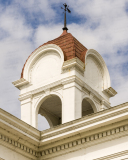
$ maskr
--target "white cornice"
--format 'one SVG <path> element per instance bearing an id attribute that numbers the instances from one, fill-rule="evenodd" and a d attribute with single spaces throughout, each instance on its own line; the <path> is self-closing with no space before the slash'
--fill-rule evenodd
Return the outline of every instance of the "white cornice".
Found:
<path id="1" fill-rule="evenodd" d="M 36 129 L 30 125 L 24 122 L 16 117 L 5 111 L 1 109 L 0 110 L 0 126 L 6 130 L 10 131 L 9 130 L 12 132 L 13 129 L 17 135 L 17 137 L 19 133 L 19 136 L 21 132 L 23 137 L 26 136 L 28 141 L 36 143 L 38 143 L 39 137 L 40 139 L 39 135 L 40 137 L 40 132 Z"/>
<path id="2" fill-rule="evenodd" d="M 106 92 L 110 98 L 111 97 L 112 97 L 116 95 L 118 93 L 111 87 L 110 87 L 106 89 L 102 92 Z"/>
<path id="3" fill-rule="evenodd" d="M 82 76 L 84 76 L 85 66 L 85 65 L 81 60 L 76 57 L 75 58 L 68 60 L 63 63 L 62 69 L 62 73 L 64 73 L 70 70 L 74 70 L 73 69 L 78 71 Z"/>
<path id="4" fill-rule="evenodd" d="M 69 135 L 75 135 L 77 133 L 83 132 L 99 127 L 104 126 L 106 124 L 111 124 L 119 121 L 125 119 L 128 115 L 128 104 L 125 106 L 112 108 L 98 113 L 92 114 L 90 116 L 86 116 L 77 120 L 72 121 L 65 124 L 63 124 L 52 129 L 47 130 L 42 132 L 42 137 L 41 135 L 42 143 L 48 143 L 52 141 L 52 142 L 56 141 L 61 138 L 63 139 L 64 138 L 69 137 Z M 59 138 L 58 136 L 59 134 Z"/>
<path id="5" fill-rule="evenodd" d="M 99 158 L 93 160 L 109 160 L 121 157 L 127 155 L 128 155 L 128 150 L 127 150 L 120 152 L 116 153 L 106 156 Z M 121 159 L 124 160 L 128 160 L 126 159 Z"/>
<path id="6" fill-rule="evenodd" d="M 126 126 L 122 126 L 108 130 L 94 134 L 87 136 L 84 137 L 79 139 L 76 139 L 73 141 L 66 143 L 50 148 L 46 149 L 42 151 L 41 151 L 40 155 L 41 153 L 41 160 L 45 160 L 48 159 L 61 155 L 71 152 L 73 152 L 82 148 L 86 148 L 90 146 L 105 142 L 106 141 L 113 140 L 120 137 L 127 136 L 128 134 L 128 125 L 124 125 Z M 99 158 L 98 160 L 100 160 Z"/>
<path id="7" fill-rule="evenodd" d="M 76 57 L 77 58 L 74 58 L 70 60 L 64 62 L 63 65 L 62 69 L 62 73 L 64 73 L 68 71 L 73 69 L 77 70 L 81 75 L 82 73 L 82 76 L 84 76 L 85 64 L 80 60 Z M 13 85 L 19 89 L 23 86 L 28 84 L 30 83 L 23 78 L 20 79 L 11 83 L 15 84 Z M 54 84 L 53 82 L 50 86 L 52 87 L 52 84 Z M 47 90 L 47 85 L 45 87 Z"/>
<path id="8" fill-rule="evenodd" d="M 79 85 L 85 90 L 87 90 L 90 95 L 90 93 L 94 94 L 95 97 L 100 101 L 104 100 L 105 101 L 105 105 L 109 108 L 110 108 L 110 103 L 105 99 L 97 92 L 88 85 L 83 81 L 81 79 L 74 75 L 75 76 L 72 76 L 59 80 L 49 84 L 43 86 L 35 89 L 24 94 L 21 94 L 19 98 L 20 101 L 24 100 L 33 96 L 36 94 L 40 93 L 41 92 L 45 92 L 43 91 L 50 89 L 48 90 L 52 90 L 52 88 L 56 87 L 56 88 L 64 85 L 67 84 L 74 82 L 75 82 Z"/>
<path id="9" fill-rule="evenodd" d="M 70 142 L 59 145 L 57 146 L 55 143 L 55 147 L 44 149 L 45 150 L 40 149 L 43 146 L 40 146 L 39 150 L 37 151 L 34 150 L 29 147 L 28 147 L 21 143 L 12 139 L 11 138 L 4 135 L 0 134 L 0 144 L 25 156 L 26 157 L 33 159 L 31 160 L 36 160 L 40 157 L 41 160 L 45 160 L 51 158 L 67 153 L 72 152 L 81 148 L 86 148 L 90 146 L 105 142 L 106 141 L 112 140 L 120 137 L 127 136 L 128 134 L 128 125 L 123 125 L 125 126 L 121 126 L 107 130 L 94 134 L 87 136 L 79 138 L 81 139 L 76 139 L 73 141 L 71 140 Z M 106 156 L 95 160 L 102 160 L 105 158 L 110 158 L 113 156 Z M 122 153 L 123 155 L 127 153 Z M 121 154 L 117 154 L 118 156 Z"/>
<path id="10" fill-rule="evenodd" d="M 16 81 L 12 82 L 13 85 L 19 89 L 23 86 L 29 84 L 29 82 L 23 78 L 20 79 Z"/>
<path id="11" fill-rule="evenodd" d="M 21 143 L 10 138 L 4 135 L 0 134 L 0 144 L 7 147 L 8 148 L 17 152 L 25 156 L 26 157 L 30 158 L 34 160 L 36 160 L 38 155 L 38 152 L 28 147 L 23 144 L 21 144 Z"/>
<path id="12" fill-rule="evenodd" d="M 128 119 L 127 121 L 128 113 L 128 103 L 126 103 L 91 115 L 90 115 L 58 126 L 44 131 L 40 132 L 34 128 L 22 121 L 8 113 L 0 109 L 0 124 L 1 128 L 0 133 L 0 144 L 1 144 L 25 156 L 35 160 L 39 158 L 43 160 L 50 159 L 48 158 L 54 157 L 80 149 L 82 147 L 86 147 L 90 146 L 117 138 L 128 135 Z M 32 144 L 28 145 L 28 142 Z"/>

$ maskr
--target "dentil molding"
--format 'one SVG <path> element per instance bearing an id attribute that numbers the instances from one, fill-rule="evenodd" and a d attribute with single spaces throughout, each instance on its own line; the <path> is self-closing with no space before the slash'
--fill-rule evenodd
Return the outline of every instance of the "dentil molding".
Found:
<path id="1" fill-rule="evenodd" d="M 91 135 L 74 141 L 71 141 L 71 142 L 56 146 L 52 148 L 46 149 L 48 150 L 42 150 L 44 151 L 40 152 L 40 156 L 43 157 L 40 159 L 44 160 L 48 159 L 52 157 L 52 158 L 57 156 L 62 155 L 69 152 L 72 152 L 81 148 L 91 146 L 96 144 L 101 143 L 104 141 L 107 141 L 109 139 L 111 140 L 121 136 L 128 135 L 128 125 L 124 125 L 126 126 L 122 126 L 115 128 L 114 128 L 110 130 L 106 130 L 106 131 Z M 98 160 L 104 160 L 102 159 L 95 159 Z M 123 133 L 124 131 L 124 135 Z"/>
<path id="2" fill-rule="evenodd" d="M 105 138 L 106 138 L 105 141 L 109 139 L 106 137 L 108 137 L 111 139 L 111 140 L 121 136 L 121 133 L 123 137 L 124 136 L 128 135 L 128 125 L 123 125 L 125 126 L 122 126 L 108 130 L 95 134 L 79 139 L 71 142 L 56 146 L 52 148 L 50 148 L 46 150 L 40 151 L 38 152 L 28 147 L 23 144 L 19 143 L 19 142 L 12 139 L 4 135 L 0 134 L 0 144 L 1 144 L 11 149 L 16 151 L 21 154 L 25 156 L 36 160 L 39 157 L 41 157 L 42 160 L 44 160 L 58 156 L 72 151 L 80 149 L 82 147 L 80 146 L 81 144 L 83 148 L 84 147 L 86 147 L 97 144 L 93 141 L 101 140 L 98 143 L 100 143 L 104 141 L 104 140 L 101 139 Z M 98 160 L 104 160 L 105 158 L 101 158 L 99 159 L 95 159 Z M 105 159 L 109 160 L 111 156 L 109 156 Z M 111 136 L 113 136 L 114 137 L 109 137 Z M 82 144 L 87 144 L 85 145 L 83 146 L 84 145 Z M 123 133 L 124 131 L 124 135 Z M 127 152 L 128 154 L 128 151 Z"/>
<path id="3" fill-rule="evenodd" d="M 106 156 L 96 159 L 93 160 L 110 160 L 116 158 L 117 158 L 128 155 L 128 150 L 126 150 L 121 152 L 120 152 Z M 128 158 L 126 159 L 121 159 L 123 160 L 127 160 Z"/>

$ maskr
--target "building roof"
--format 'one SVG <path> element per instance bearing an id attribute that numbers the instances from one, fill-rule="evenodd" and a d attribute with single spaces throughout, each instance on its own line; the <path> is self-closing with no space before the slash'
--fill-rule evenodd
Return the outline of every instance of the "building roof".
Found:
<path id="1" fill-rule="evenodd" d="M 14 151 L 14 156 L 16 152 L 32 160 L 35 160 L 39 158 L 43 159 L 47 159 L 59 156 L 62 156 L 62 154 L 68 154 L 82 148 L 96 145 L 101 144 L 101 148 L 106 141 L 110 146 L 112 145 L 115 147 L 121 144 L 125 142 L 127 144 L 128 127 L 127 119 L 128 115 L 128 101 L 126 103 L 95 113 L 83 117 L 57 126 L 43 131 L 39 131 L 30 125 L 19 119 L 7 112 L 0 108 L 0 124 L 1 128 L 0 133 L 0 144 Z M 124 146 L 124 150 L 123 153 L 127 153 L 127 145 L 123 144 Z M 118 140 L 112 144 L 112 140 L 116 139 Z M 103 160 L 104 158 L 99 158 L 96 160 Z M 113 150 L 114 155 L 116 150 Z M 69 147 L 63 147 L 67 145 Z M 93 157 L 96 155 L 95 152 Z M 108 160 L 110 158 L 105 158 Z M 5 155 L 5 153 L 2 154 Z M 101 157 L 101 155 L 98 156 Z M 102 148 L 101 150 L 102 153 Z M 122 153 L 122 148 L 121 151 Z M 5 151 L 7 150 L 2 150 Z"/>
<path id="2" fill-rule="evenodd" d="M 71 33 L 68 33 L 65 29 L 62 34 L 57 38 L 53 40 L 49 41 L 46 43 L 45 43 L 37 48 L 38 50 L 38 48 L 48 44 L 55 44 L 61 48 L 64 54 L 64 61 L 66 61 L 73 58 L 78 57 L 84 64 L 85 62 L 85 55 L 87 51 L 87 48 L 80 43 L 75 37 L 73 37 Z M 23 78 L 23 73 L 25 65 L 30 56 L 32 56 L 30 55 L 26 61 L 23 67 L 21 75 L 21 78 Z M 32 54 L 34 52 L 30 53 Z"/>

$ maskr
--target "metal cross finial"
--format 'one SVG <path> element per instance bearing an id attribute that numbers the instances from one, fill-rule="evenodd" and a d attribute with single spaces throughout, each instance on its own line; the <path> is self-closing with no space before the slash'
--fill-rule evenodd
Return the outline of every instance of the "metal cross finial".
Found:
<path id="1" fill-rule="evenodd" d="M 66 30 L 67 32 L 68 29 L 66 25 L 66 11 L 68 11 L 68 13 L 72 13 L 71 12 L 69 9 L 69 5 L 68 7 L 66 3 L 63 4 L 64 8 L 62 6 L 61 9 L 63 9 L 65 13 L 64 14 L 64 26 L 63 30 Z"/>

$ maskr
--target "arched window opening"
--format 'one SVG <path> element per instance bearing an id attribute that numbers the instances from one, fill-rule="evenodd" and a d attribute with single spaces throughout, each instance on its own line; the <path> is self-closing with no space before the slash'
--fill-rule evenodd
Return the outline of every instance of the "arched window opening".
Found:
<path id="1" fill-rule="evenodd" d="M 45 118 L 49 124 L 50 127 L 56 126 L 61 124 L 62 118 L 62 105 L 61 100 L 58 96 L 54 95 L 51 95 L 49 96 L 44 100 L 39 109 L 38 115 L 39 113 L 40 115 L 45 117 Z M 46 121 L 40 121 L 40 125 L 38 121 L 38 126 L 40 126 L 40 128 L 45 129 L 45 126 L 47 126 L 46 123 Z"/>
<path id="2" fill-rule="evenodd" d="M 82 117 L 90 114 L 94 113 L 94 111 L 90 103 L 87 99 L 83 99 L 82 104 Z"/>
<path id="3" fill-rule="evenodd" d="M 40 131 L 45 130 L 50 128 L 50 126 L 47 120 L 43 115 L 42 117 L 39 113 L 38 115 L 38 130 Z"/>

